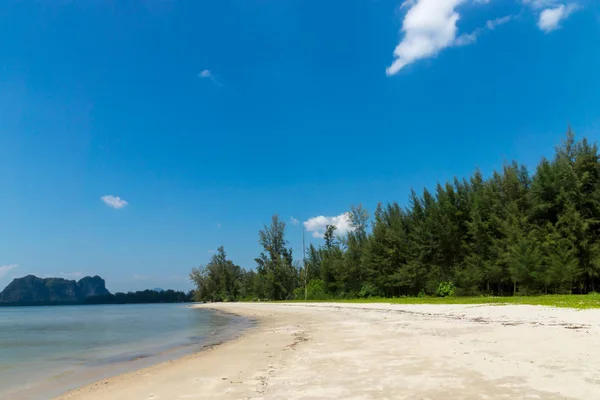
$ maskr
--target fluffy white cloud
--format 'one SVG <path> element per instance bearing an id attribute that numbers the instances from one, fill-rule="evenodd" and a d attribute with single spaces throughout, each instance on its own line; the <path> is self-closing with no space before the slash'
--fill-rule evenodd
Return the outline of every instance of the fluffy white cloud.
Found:
<path id="1" fill-rule="evenodd" d="M 568 17 L 572 13 L 580 8 L 579 4 L 573 2 L 569 3 L 564 0 L 522 0 L 523 4 L 530 6 L 534 10 L 539 13 L 538 26 L 541 30 L 547 33 L 552 31 L 560 27 L 560 22 Z"/>
<path id="2" fill-rule="evenodd" d="M 12 270 L 18 267 L 18 265 L 17 264 L 14 264 L 10 265 L 1 265 L 0 268 L 0 279 L 1 279 L 5 276 Z"/>
<path id="3" fill-rule="evenodd" d="M 508 15 L 506 16 L 487 21 L 486 24 L 487 29 L 492 30 L 499 26 L 507 23 L 511 21 L 513 17 L 512 15 Z"/>
<path id="4" fill-rule="evenodd" d="M 402 25 L 403 38 L 394 50 L 395 61 L 385 70 L 388 76 L 396 74 L 404 67 L 416 61 L 437 55 L 440 51 L 454 44 L 457 34 L 457 22 L 461 16 L 455 9 L 467 0 L 408 0 L 401 6 L 408 9 Z"/>
<path id="5" fill-rule="evenodd" d="M 307 231 L 312 233 L 314 238 L 323 238 L 328 225 L 336 226 L 336 234 L 339 236 L 343 236 L 352 230 L 350 222 L 349 213 L 344 213 L 344 214 L 329 217 L 323 216 L 312 217 L 303 223 L 304 226 Z"/>
<path id="6" fill-rule="evenodd" d="M 124 200 L 117 196 L 107 195 L 106 196 L 102 196 L 101 199 L 104 203 L 110 207 L 117 209 L 120 209 L 128 205 L 128 202 Z"/>
<path id="7" fill-rule="evenodd" d="M 560 22 L 568 17 L 572 13 L 578 9 L 578 5 L 573 3 L 566 5 L 562 4 L 552 8 L 547 8 L 543 10 L 540 14 L 538 23 L 538 27 L 543 31 L 547 33 L 552 31 L 560 27 Z"/>
<path id="8" fill-rule="evenodd" d="M 492 0 L 405 0 L 401 5 L 401 9 L 406 10 L 401 29 L 402 37 L 394 52 L 394 62 L 385 70 L 388 76 L 394 75 L 408 65 L 420 60 L 433 57 L 446 48 L 463 46 L 475 43 L 480 35 L 486 30 L 492 30 L 516 18 L 513 14 L 487 21 L 485 27 L 480 27 L 469 33 L 459 34 L 457 25 L 460 15 L 458 8 L 465 3 L 486 5 L 490 4 Z M 538 25 L 541 30 L 549 32 L 560 27 L 560 22 L 581 7 L 576 3 L 570 3 L 566 0 L 515 0 L 532 9 L 539 16 Z"/>

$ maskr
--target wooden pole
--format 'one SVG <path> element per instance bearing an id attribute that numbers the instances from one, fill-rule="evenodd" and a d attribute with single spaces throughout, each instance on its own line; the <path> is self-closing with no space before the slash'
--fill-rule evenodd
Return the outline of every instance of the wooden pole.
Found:
<path id="1" fill-rule="evenodd" d="M 306 261 L 305 246 L 305 228 L 303 225 L 303 261 L 304 265 L 305 281 L 305 301 L 307 301 L 307 289 L 308 277 L 308 273 Z"/>

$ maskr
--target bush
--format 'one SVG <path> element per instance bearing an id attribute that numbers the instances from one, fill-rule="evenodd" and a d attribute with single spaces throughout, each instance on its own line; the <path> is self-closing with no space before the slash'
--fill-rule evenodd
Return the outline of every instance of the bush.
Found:
<path id="1" fill-rule="evenodd" d="M 371 284 L 366 284 L 361 287 L 359 294 L 360 299 L 361 298 L 382 297 L 382 292 L 375 286 Z"/>
<path id="2" fill-rule="evenodd" d="M 313 279 L 308 283 L 307 288 L 307 300 L 327 300 L 332 297 L 326 293 L 325 289 L 325 285 L 323 281 L 319 279 Z M 304 300 L 305 296 L 305 292 L 304 288 L 295 288 L 294 293 L 295 299 L 300 300 Z"/>
<path id="3" fill-rule="evenodd" d="M 305 295 L 305 291 L 303 287 L 298 287 L 294 289 L 293 294 L 294 292 L 294 297 L 296 300 L 300 300 L 304 299 Z"/>
<path id="4" fill-rule="evenodd" d="M 436 291 L 436 296 L 441 297 L 450 297 L 454 296 L 455 292 L 455 287 L 453 283 L 451 282 L 441 282 L 438 286 L 437 290 Z"/>

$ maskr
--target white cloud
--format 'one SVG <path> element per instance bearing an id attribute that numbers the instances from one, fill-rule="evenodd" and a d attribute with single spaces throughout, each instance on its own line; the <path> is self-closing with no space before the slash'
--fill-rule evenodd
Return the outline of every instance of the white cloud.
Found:
<path id="1" fill-rule="evenodd" d="M 101 199 L 104 203 L 110 207 L 117 209 L 120 209 L 128 205 L 128 202 L 124 200 L 117 196 L 107 195 L 106 196 L 102 196 Z"/>
<path id="2" fill-rule="evenodd" d="M 532 8 L 535 12 L 539 12 L 538 27 L 543 31 L 547 33 L 557 29 L 560 27 L 560 22 L 568 17 L 572 13 L 580 8 L 580 5 L 574 2 L 569 3 L 564 0 L 522 0 L 522 3 Z"/>
<path id="3" fill-rule="evenodd" d="M 560 22 L 568 17 L 568 16 L 580 7 L 576 4 L 572 3 L 567 5 L 562 4 L 552 8 L 547 8 L 543 10 L 540 14 L 538 23 L 538 27 L 543 31 L 547 33 L 552 31 L 560 27 Z"/>
<path id="4" fill-rule="evenodd" d="M 1 265 L 0 268 L 0 279 L 1 279 L 5 276 L 12 270 L 18 267 L 18 264 L 13 264 L 11 265 Z"/>
<path id="5" fill-rule="evenodd" d="M 340 215 L 331 217 L 321 216 L 313 217 L 302 223 L 307 231 L 312 233 L 314 238 L 323 238 L 326 230 L 327 225 L 332 225 L 336 227 L 336 235 L 343 236 L 352 230 L 350 222 L 349 213 L 345 213 Z"/>
<path id="6" fill-rule="evenodd" d="M 394 75 L 406 66 L 416 61 L 437 55 L 440 51 L 455 44 L 457 32 L 457 22 L 461 16 L 455 9 L 466 0 L 410 0 L 403 3 L 402 8 L 409 8 L 403 20 L 402 29 L 404 36 L 394 51 L 395 61 L 385 70 L 388 76 Z"/>
<path id="7" fill-rule="evenodd" d="M 513 19 L 513 15 L 508 15 L 503 17 L 497 18 L 493 20 L 488 20 L 485 27 L 476 28 L 473 32 L 463 34 L 457 37 L 454 41 L 453 45 L 458 47 L 463 46 L 469 45 L 475 43 L 479 37 L 486 29 L 490 31 L 503 24 L 507 23 Z"/>
<path id="8" fill-rule="evenodd" d="M 550 7 L 555 5 L 560 1 L 558 0 L 522 0 L 523 4 L 527 5 L 533 8 L 534 9 L 538 9 Z"/>
<path id="9" fill-rule="evenodd" d="M 79 279 L 83 277 L 85 275 L 81 272 L 60 272 L 59 275 L 64 278 L 67 279 Z"/>
<path id="10" fill-rule="evenodd" d="M 476 42 L 478 37 L 482 30 L 483 29 L 477 29 L 471 33 L 467 34 L 463 34 L 456 38 L 454 42 L 455 47 L 456 46 L 463 46 L 475 43 Z"/>
<path id="11" fill-rule="evenodd" d="M 214 78 L 210 70 L 206 69 L 202 71 L 197 75 L 202 78 L 214 79 Z"/>
<path id="12" fill-rule="evenodd" d="M 494 30 L 499 26 L 509 22 L 519 16 L 509 15 L 487 21 L 485 27 L 478 28 L 470 33 L 459 34 L 457 24 L 461 16 L 457 8 L 465 3 L 486 5 L 491 4 L 492 0 L 405 0 L 401 5 L 401 10 L 407 10 L 402 23 L 402 37 L 394 52 L 394 59 L 392 63 L 385 71 L 388 76 L 394 75 L 407 66 L 417 61 L 433 57 L 448 47 L 459 47 L 475 43 L 480 35 L 486 30 Z M 530 8 L 539 16 L 538 27 L 545 32 L 550 32 L 560 27 L 560 23 L 572 13 L 580 8 L 579 4 L 566 0 L 516 0 Z"/>
<path id="13" fill-rule="evenodd" d="M 508 15 L 506 16 L 487 21 L 486 24 L 487 29 L 492 30 L 499 26 L 507 23 L 511 21 L 513 17 L 512 15 Z"/>
<path id="14" fill-rule="evenodd" d="M 216 85 L 219 86 L 223 86 L 217 79 L 213 73 L 210 70 L 206 69 L 205 69 L 198 74 L 198 77 L 202 79 L 207 79 L 211 81 Z"/>
<path id="15" fill-rule="evenodd" d="M 301 222 L 300 221 L 292 216 L 290 219 L 290 223 L 293 225 L 297 225 Z"/>

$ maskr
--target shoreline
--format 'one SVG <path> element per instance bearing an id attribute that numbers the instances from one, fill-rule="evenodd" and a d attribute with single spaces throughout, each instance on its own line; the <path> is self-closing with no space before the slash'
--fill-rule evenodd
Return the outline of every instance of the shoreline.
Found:
<path id="1" fill-rule="evenodd" d="M 56 398 L 73 400 L 126 399 L 254 399 L 316 399 L 339 398 L 380 399 L 384 398 L 429 399 L 504 399 L 508 398 L 577 399 L 586 400 L 600 395 L 600 362 L 595 355 L 600 351 L 600 310 L 575 310 L 523 305 L 496 306 L 484 305 L 420 305 L 312 303 L 214 303 L 195 306 L 255 319 L 256 324 L 243 332 L 237 338 L 181 358 L 97 382 L 69 392 Z"/>
<path id="2" fill-rule="evenodd" d="M 222 325 L 216 325 L 213 329 L 200 332 L 190 331 L 164 342 L 157 338 L 149 340 L 145 337 L 143 345 L 131 343 L 132 346 L 124 346 L 120 344 L 107 353 L 102 353 L 100 357 L 78 357 L 78 353 L 65 354 L 63 361 L 37 367 L 33 366 L 20 372 L 19 379 L 0 389 L 0 397 L 17 400 L 40 400 L 62 396 L 66 393 L 91 384 L 142 370 L 205 351 L 219 344 L 238 338 L 244 331 L 253 327 L 256 323 L 250 319 L 217 310 L 206 310 L 215 318 L 227 322 Z M 170 309 L 158 310 L 157 318 L 162 313 L 170 313 Z M 194 312 L 193 305 L 185 305 L 189 312 Z"/>
<path id="3" fill-rule="evenodd" d="M 69 391 L 53 398 L 55 400 L 61 400 L 87 398 L 104 398 L 106 392 L 113 391 L 110 387 L 122 383 L 127 384 L 142 377 L 148 377 L 158 374 L 165 376 L 170 375 L 168 371 L 177 368 L 188 368 L 189 364 L 206 363 L 207 356 L 225 347 L 233 346 L 253 336 L 260 336 L 268 326 L 268 321 L 264 314 L 248 314 L 233 310 L 222 309 L 218 307 L 213 307 L 214 304 L 205 303 L 190 305 L 190 308 L 206 309 L 235 318 L 242 318 L 252 323 L 246 327 L 237 336 L 216 343 L 204 345 L 200 350 L 174 359 L 149 366 L 141 369 L 120 374 L 97 381 Z M 112 393 L 108 395 L 113 399 L 130 399 L 129 395 L 121 393 Z M 149 393 L 148 398 L 159 398 L 153 394 Z"/>

